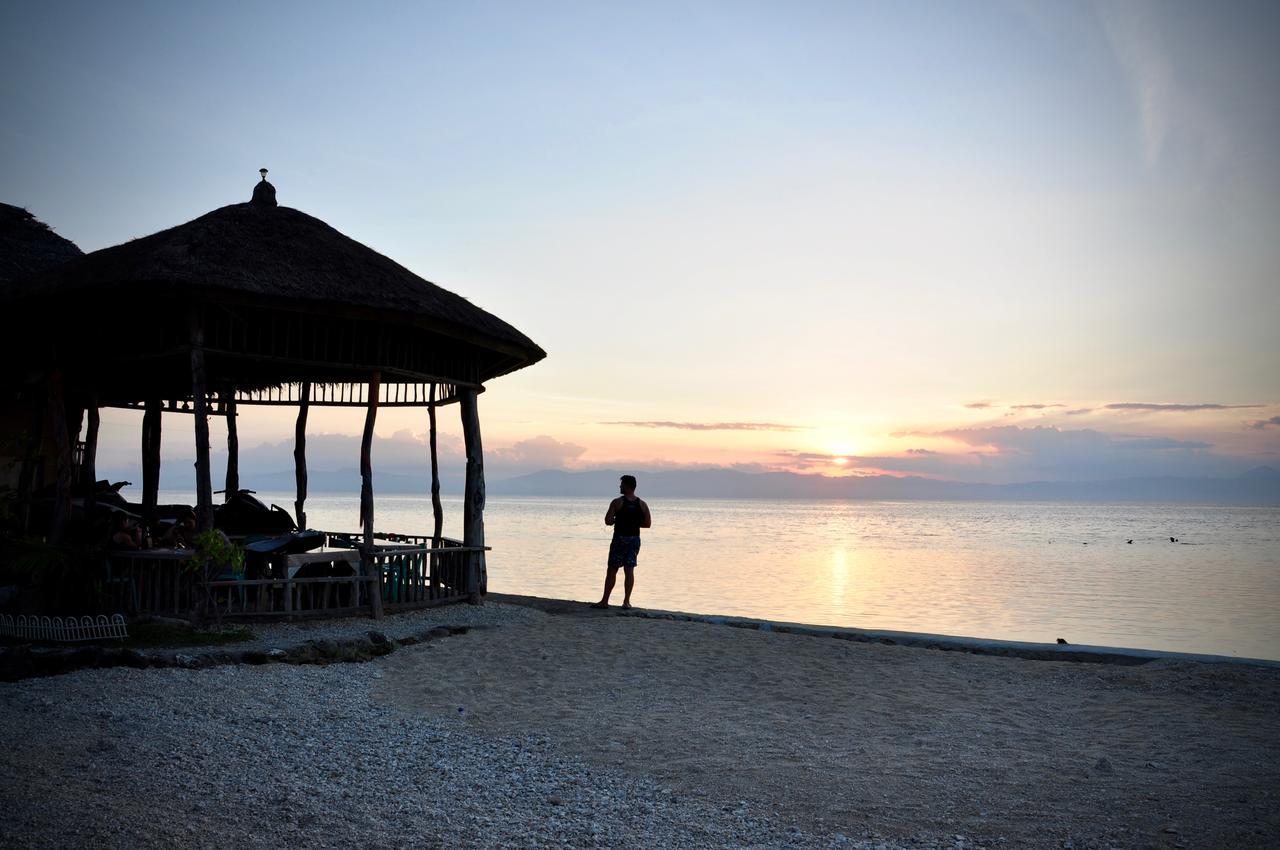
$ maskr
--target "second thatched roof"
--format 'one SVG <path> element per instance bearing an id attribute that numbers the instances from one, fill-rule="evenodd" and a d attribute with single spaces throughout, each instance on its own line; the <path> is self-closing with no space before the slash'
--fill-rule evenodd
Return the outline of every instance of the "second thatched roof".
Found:
<path id="1" fill-rule="evenodd" d="M 26 209 L 0 202 L 0 283 L 12 281 L 42 272 L 83 255 L 82 251 L 72 242 L 56 234 L 45 224 L 37 219 Z"/>

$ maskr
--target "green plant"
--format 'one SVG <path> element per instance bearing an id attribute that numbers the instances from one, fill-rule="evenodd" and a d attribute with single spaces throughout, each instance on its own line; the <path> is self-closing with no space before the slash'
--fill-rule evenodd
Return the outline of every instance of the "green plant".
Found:
<path id="1" fill-rule="evenodd" d="M 198 575 L 201 589 L 198 593 L 198 601 L 192 612 L 192 625 L 200 628 L 212 617 L 215 623 L 220 622 L 220 615 L 210 583 L 229 573 L 236 580 L 243 580 L 245 569 L 245 554 L 243 549 L 230 541 L 222 531 L 215 529 L 198 533 L 193 540 L 193 554 L 188 567 Z"/>
<path id="2" fill-rule="evenodd" d="M 214 580 L 217 576 L 228 572 L 238 580 L 243 578 L 245 567 L 245 552 L 241 547 L 230 541 L 224 533 L 219 530 L 213 529 L 198 533 L 193 540 L 193 556 L 190 561 L 190 568 L 200 573 L 206 581 Z"/>

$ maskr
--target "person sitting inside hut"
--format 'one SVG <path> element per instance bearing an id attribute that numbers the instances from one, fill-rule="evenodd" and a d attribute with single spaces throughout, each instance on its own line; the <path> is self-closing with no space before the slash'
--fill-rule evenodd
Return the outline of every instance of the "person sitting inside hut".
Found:
<path id="1" fill-rule="evenodd" d="M 112 526 L 112 530 L 109 541 L 112 548 L 134 550 L 150 548 L 150 541 L 143 527 L 137 523 L 132 515 L 122 512 L 116 512 Z"/>
<path id="2" fill-rule="evenodd" d="M 184 549 L 189 548 L 193 545 L 196 532 L 196 517 L 193 509 L 188 508 L 181 511 L 177 517 L 161 536 L 159 541 L 161 546 L 174 549 Z"/>

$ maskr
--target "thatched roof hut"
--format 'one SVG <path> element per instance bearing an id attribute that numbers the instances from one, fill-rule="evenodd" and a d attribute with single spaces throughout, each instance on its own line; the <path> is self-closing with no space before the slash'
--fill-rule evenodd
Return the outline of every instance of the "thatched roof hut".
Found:
<path id="1" fill-rule="evenodd" d="M 11 281 L 41 272 L 83 255 L 82 251 L 72 242 L 58 235 L 24 208 L 0 203 L 0 283 Z"/>
<path id="2" fill-rule="evenodd" d="M 382 368 L 383 380 L 442 381 L 476 385 L 541 360 L 546 353 L 516 328 L 303 212 L 274 204 L 273 190 L 254 201 L 222 207 L 182 225 L 86 255 L 66 265 L 12 284 L 0 297 L 28 315 L 58 315 L 58 357 L 66 375 L 97 363 L 99 374 L 94 382 L 106 395 L 104 403 L 135 401 L 151 395 L 172 398 L 190 393 L 189 365 L 180 351 L 188 346 L 187 312 L 194 306 L 203 312 L 207 356 L 218 361 L 219 380 L 241 387 L 268 386 L 292 381 L 339 382 L 366 378 L 371 366 Z M 124 362 L 135 364 L 123 381 L 101 372 Z M 47 348 L 40 339 L 28 339 L 23 348 Z"/>
<path id="3" fill-rule="evenodd" d="M 71 487 L 70 451 L 86 410 L 90 417 L 80 481 L 91 480 L 98 407 L 144 408 L 143 506 L 154 509 L 159 475 L 160 412 L 195 414 L 198 516 L 202 527 L 212 523 L 207 416 L 226 414 L 229 436 L 228 492 L 238 489 L 235 425 L 237 404 L 285 404 L 298 406 L 298 522 L 305 527 L 305 422 L 310 405 L 360 406 L 367 409 L 362 458 L 362 519 L 366 547 L 373 542 L 372 476 L 369 447 L 378 406 L 430 407 L 434 471 L 434 410 L 438 405 L 460 402 L 468 456 L 466 546 L 483 549 L 483 473 L 476 397 L 486 382 L 541 360 L 546 353 L 516 328 L 303 212 L 278 205 L 264 171 L 250 202 L 221 207 L 187 223 L 28 275 L 0 287 L 0 304 L 8 326 L 0 337 L 0 394 L 46 406 L 60 456 L 58 478 L 63 503 Z M 483 555 L 473 588 L 483 585 Z M 434 538 L 440 538 L 439 507 Z"/>

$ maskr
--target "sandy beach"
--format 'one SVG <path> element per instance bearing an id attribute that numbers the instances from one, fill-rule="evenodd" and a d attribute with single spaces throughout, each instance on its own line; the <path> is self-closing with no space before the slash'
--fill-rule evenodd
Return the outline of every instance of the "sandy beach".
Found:
<path id="1" fill-rule="evenodd" d="M 0 686 L 0 764 L 9 778 L 0 794 L 0 831 L 17 847 L 129 846 L 682 847 L 1025 847 L 1030 848 L 1273 847 L 1280 843 L 1280 670 L 1162 661 L 1131 667 L 993 657 L 606 614 L 555 616 L 519 606 L 487 605 L 484 627 L 362 664 L 88 671 Z"/>

